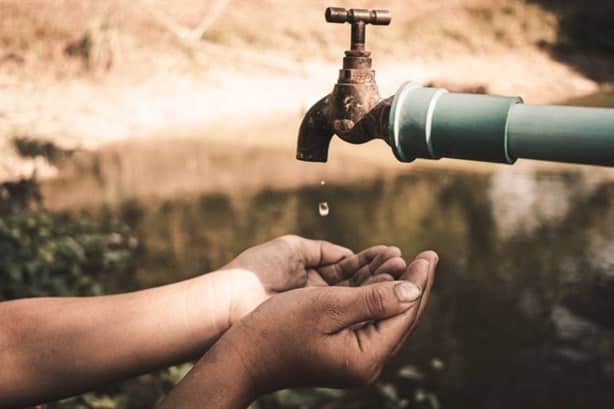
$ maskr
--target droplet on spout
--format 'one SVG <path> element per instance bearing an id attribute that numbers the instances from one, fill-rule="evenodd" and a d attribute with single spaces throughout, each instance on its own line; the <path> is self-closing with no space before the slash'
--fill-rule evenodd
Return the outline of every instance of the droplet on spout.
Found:
<path id="1" fill-rule="evenodd" d="M 327 202 L 320 202 L 318 208 L 320 216 L 324 217 L 328 215 L 329 213 L 329 207 Z"/>
<path id="2" fill-rule="evenodd" d="M 327 183 L 323 180 L 321 180 L 320 185 L 323 186 Z"/>

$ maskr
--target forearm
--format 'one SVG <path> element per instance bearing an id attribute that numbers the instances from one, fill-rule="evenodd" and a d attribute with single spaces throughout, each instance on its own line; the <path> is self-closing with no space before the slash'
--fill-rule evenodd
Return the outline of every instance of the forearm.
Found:
<path id="1" fill-rule="evenodd" d="M 127 294 L 85 298 L 46 298 L 11 301 L 0 304 L 0 399 L 0 408 L 36 403 L 71 395 L 105 384 L 199 356 L 228 328 L 228 296 L 218 282 L 225 279 L 218 272 L 175 284 Z"/>
<path id="2" fill-rule="evenodd" d="M 188 374 L 171 392 L 158 409 L 200 409 L 205 408 L 228 409 L 244 409 L 257 397 L 250 377 L 238 352 L 222 341 L 220 341 L 210 349 Z"/>

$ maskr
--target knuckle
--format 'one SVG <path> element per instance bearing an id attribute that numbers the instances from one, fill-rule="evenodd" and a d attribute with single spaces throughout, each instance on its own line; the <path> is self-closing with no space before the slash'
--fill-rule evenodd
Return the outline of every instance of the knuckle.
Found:
<path id="1" fill-rule="evenodd" d="M 332 266 L 331 279 L 336 283 L 342 281 L 345 277 L 344 271 L 343 270 L 339 264 L 336 264 Z"/>
<path id="2" fill-rule="evenodd" d="M 288 234 L 277 238 L 278 241 L 286 244 L 292 247 L 293 246 L 297 245 L 298 243 L 301 239 L 299 236 L 292 234 Z"/>
<path id="3" fill-rule="evenodd" d="M 301 238 L 297 235 L 293 234 L 287 234 L 282 236 L 281 235 L 280 239 L 288 241 L 295 241 L 300 239 Z"/>
<path id="4" fill-rule="evenodd" d="M 334 307 L 331 307 L 328 311 L 328 315 L 330 322 L 334 324 L 336 326 L 342 326 L 344 322 L 343 312 L 338 308 Z"/>
<path id="5" fill-rule="evenodd" d="M 302 238 L 296 235 L 290 235 L 285 235 L 277 238 L 272 241 L 276 243 L 281 250 L 283 252 L 291 254 L 293 258 L 298 258 L 296 253 L 300 251 L 301 245 Z"/>
<path id="6" fill-rule="evenodd" d="M 329 322 L 335 325 L 341 325 L 344 321 L 344 313 L 338 302 L 334 297 L 329 296 L 325 297 L 322 293 L 318 297 L 317 302 L 320 303 L 320 308 L 323 308 L 325 314 Z"/>
<path id="7" fill-rule="evenodd" d="M 386 309 L 385 296 L 381 288 L 375 288 L 367 292 L 365 300 L 367 310 L 370 315 L 374 316 L 378 316 L 385 313 Z"/>
<path id="8" fill-rule="evenodd" d="M 402 253 L 399 247 L 394 246 L 390 246 L 387 251 L 387 255 L 391 258 L 395 257 L 399 257 L 403 254 Z"/>

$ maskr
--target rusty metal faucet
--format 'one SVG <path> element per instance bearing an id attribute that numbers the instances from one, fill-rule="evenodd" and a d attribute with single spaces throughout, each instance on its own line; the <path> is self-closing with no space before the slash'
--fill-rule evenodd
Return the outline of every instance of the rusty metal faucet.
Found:
<path id="1" fill-rule="evenodd" d="M 331 139 L 334 133 L 345 141 L 358 144 L 378 138 L 386 141 L 399 161 L 410 162 L 418 158 L 427 159 L 453 158 L 511 164 L 520 158 L 608 166 L 614 167 L 614 109 L 605 109 L 524 104 L 520 97 L 493 96 L 449 92 L 445 89 L 425 87 L 413 82 L 403 84 L 393 97 L 382 99 L 379 94 L 369 52 L 365 48 L 366 25 L 388 25 L 392 19 L 388 10 L 378 10 L 327 8 L 325 16 L 329 23 L 351 23 L 351 49 L 346 51 L 339 77 L 332 93 L 322 99 L 308 111 L 300 126 L 297 148 L 297 160 L 326 162 Z"/>
<path id="2" fill-rule="evenodd" d="M 342 68 L 339 73 L 339 77 L 332 93 L 323 98 L 308 111 L 300 126 L 297 149 L 297 159 L 307 161 L 326 162 L 331 139 L 334 133 L 347 142 L 358 144 L 363 143 L 375 138 L 384 138 L 384 126 L 386 125 L 391 99 L 383 102 L 378 90 L 372 65 L 371 53 L 365 49 L 366 25 L 388 25 L 391 21 L 391 13 L 387 10 L 350 9 L 328 7 L 325 13 L 325 20 L 330 23 L 351 23 L 351 45 L 350 50 L 345 51 Z"/>

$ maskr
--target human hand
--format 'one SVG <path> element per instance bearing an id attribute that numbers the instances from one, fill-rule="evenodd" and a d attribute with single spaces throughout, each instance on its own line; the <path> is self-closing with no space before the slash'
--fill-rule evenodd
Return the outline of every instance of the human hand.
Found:
<path id="1" fill-rule="evenodd" d="M 256 395 L 287 387 L 305 386 L 353 387 L 371 383 L 377 379 L 386 360 L 399 349 L 405 339 L 414 328 L 426 304 L 432 286 L 434 272 L 438 259 L 434 252 L 423 252 L 415 259 L 399 280 L 382 282 L 355 288 L 349 287 L 317 287 L 298 289 L 272 297 L 235 325 L 219 341 L 215 348 L 227 351 L 227 360 L 233 356 L 240 361 Z"/>
<path id="2" fill-rule="evenodd" d="M 398 248 L 390 246 L 375 246 L 356 254 L 346 248 L 325 241 L 309 240 L 291 234 L 245 250 L 230 263 L 221 269 L 231 304 L 229 310 L 229 321 L 231 325 L 239 320 L 271 296 L 289 290 L 306 287 L 334 285 L 347 286 L 354 286 L 392 280 L 405 272 L 406 265 Z"/>

